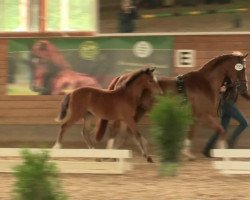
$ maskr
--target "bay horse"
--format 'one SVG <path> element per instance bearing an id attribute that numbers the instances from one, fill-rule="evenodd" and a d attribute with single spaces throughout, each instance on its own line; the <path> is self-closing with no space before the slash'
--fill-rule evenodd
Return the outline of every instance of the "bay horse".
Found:
<path id="1" fill-rule="evenodd" d="M 190 102 L 194 119 L 194 121 L 189 130 L 185 141 L 183 153 L 185 155 L 190 159 L 195 159 L 195 156 L 191 152 L 191 147 L 195 132 L 194 132 L 197 122 L 207 125 L 220 134 L 221 141 L 220 148 L 226 148 L 225 137 L 225 130 L 217 119 L 217 112 L 220 88 L 225 77 L 230 78 L 234 84 L 238 86 L 239 91 L 244 98 L 249 98 L 247 91 L 248 89 L 246 73 L 246 58 L 248 54 L 243 55 L 241 52 L 234 52 L 231 54 L 227 54 L 216 57 L 211 60 L 198 70 L 187 73 L 181 76 L 173 77 L 162 77 L 157 80 L 164 93 L 170 92 L 173 94 L 178 94 L 182 93 L 183 97 Z M 149 90 L 145 90 L 142 94 L 141 101 L 137 108 L 137 112 L 135 116 L 135 121 L 138 122 L 147 111 L 153 106 L 154 100 Z M 108 122 L 109 121 L 103 119 L 99 121 L 98 128 L 96 132 L 96 140 L 100 141 L 104 135 Z M 127 79 L 126 75 L 121 77 L 118 77 L 112 81 L 108 89 L 113 89 Z M 117 131 L 111 131 L 111 138 L 109 138 L 108 143 L 109 148 L 112 148 Z M 116 123 L 116 130 L 119 126 Z"/>
<path id="2" fill-rule="evenodd" d="M 153 159 L 147 155 L 147 152 L 141 140 L 140 135 L 136 127 L 136 123 L 134 117 L 138 103 L 140 100 L 143 91 L 146 89 L 153 93 L 158 93 L 162 91 L 160 87 L 156 78 L 153 73 L 155 69 L 153 68 L 145 68 L 137 71 L 131 74 L 127 81 L 118 88 L 114 90 L 108 90 L 91 87 L 84 87 L 77 89 L 70 93 L 65 96 L 61 104 L 61 108 L 59 114 L 58 121 L 61 122 L 61 128 L 56 141 L 54 148 L 60 148 L 62 139 L 65 132 L 70 127 L 75 123 L 86 116 L 87 113 L 89 112 L 95 116 L 103 119 L 110 120 L 119 120 L 124 122 L 129 128 L 131 132 L 137 140 L 138 144 L 143 151 L 146 158 L 149 162 Z M 89 148 L 93 148 L 93 145 L 90 140 L 85 131 L 83 126 L 82 134 L 85 141 Z"/>
<path id="3" fill-rule="evenodd" d="M 65 58 L 61 52 L 51 43 L 47 40 L 39 40 L 33 45 L 31 55 L 31 72 L 32 74 L 30 82 L 31 88 L 32 90 L 41 94 L 50 95 L 65 94 L 68 90 L 72 90 L 81 87 L 85 86 L 96 87 L 101 87 L 95 78 L 91 77 L 91 76 L 84 73 L 79 73 L 73 70 L 71 65 Z"/>

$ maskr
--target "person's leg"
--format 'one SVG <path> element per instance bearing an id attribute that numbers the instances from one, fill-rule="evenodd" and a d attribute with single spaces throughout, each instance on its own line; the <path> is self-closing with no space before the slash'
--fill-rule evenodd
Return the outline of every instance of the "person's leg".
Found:
<path id="1" fill-rule="evenodd" d="M 229 148 L 234 148 L 235 145 L 240 135 L 243 131 L 248 125 L 247 119 L 246 118 L 235 105 L 232 105 L 230 111 L 231 117 L 238 121 L 239 123 L 239 124 L 234 131 L 231 136 L 229 140 L 228 139 L 228 144 Z"/>
<path id="2" fill-rule="evenodd" d="M 213 149 L 219 137 L 219 134 L 218 133 L 214 133 L 209 139 L 205 146 L 205 148 L 204 148 L 202 153 L 207 157 L 211 157 L 210 152 L 211 149 Z M 221 124 L 226 131 L 227 129 L 227 128 L 229 124 L 231 117 L 228 112 L 228 105 L 224 105 L 223 104 L 222 109 Z"/>

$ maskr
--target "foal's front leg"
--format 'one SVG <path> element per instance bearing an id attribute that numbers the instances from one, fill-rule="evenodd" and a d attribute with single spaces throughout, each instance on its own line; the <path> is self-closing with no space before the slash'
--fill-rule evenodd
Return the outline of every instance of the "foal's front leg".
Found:
<path id="1" fill-rule="evenodd" d="M 114 148 L 115 144 L 115 139 L 120 128 L 121 123 L 119 122 L 121 121 L 112 121 L 114 122 L 110 123 L 109 130 L 109 136 L 107 142 L 106 149 L 114 149 L 115 147 Z"/>
<path id="2" fill-rule="evenodd" d="M 124 123 L 126 123 L 130 130 L 133 135 L 137 145 L 138 145 L 143 155 L 147 160 L 147 162 L 152 163 L 153 161 L 152 159 L 148 154 L 146 146 L 146 139 L 142 136 L 138 130 L 137 130 L 135 121 L 132 119 L 130 120 L 128 120 Z"/>

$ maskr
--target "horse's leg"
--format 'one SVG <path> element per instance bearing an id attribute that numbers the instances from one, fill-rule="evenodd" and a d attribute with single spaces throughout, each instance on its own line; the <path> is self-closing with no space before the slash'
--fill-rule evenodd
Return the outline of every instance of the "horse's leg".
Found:
<path id="1" fill-rule="evenodd" d="M 110 132 L 109 137 L 106 148 L 109 149 L 113 149 L 111 148 L 117 149 L 121 147 L 125 141 L 127 139 L 123 136 L 122 138 L 121 135 L 129 130 L 126 124 L 120 121 L 115 121 L 110 127 Z M 120 137 L 118 137 L 118 133 L 122 133 L 120 135 Z M 128 135 L 126 134 L 125 134 L 126 136 Z"/>
<path id="2" fill-rule="evenodd" d="M 121 146 L 122 146 L 126 139 L 126 137 L 120 138 L 117 137 L 117 133 L 120 132 L 128 132 L 130 131 L 129 127 L 125 126 L 123 122 L 119 121 L 115 121 L 110 127 L 110 132 L 109 139 L 108 139 L 106 148 L 110 149 L 114 148 L 117 149 Z M 147 107 L 139 106 L 137 109 L 136 115 L 134 116 L 134 120 L 137 122 L 142 118 L 149 109 L 149 104 Z M 143 139 L 145 144 L 147 142 L 145 138 L 142 135 L 142 141 Z M 150 105 L 151 107 L 151 104 Z"/>
<path id="3" fill-rule="evenodd" d="M 83 137 L 84 142 L 85 142 L 89 149 L 93 149 L 94 147 L 94 146 L 90 138 L 90 137 L 85 128 L 86 126 L 86 121 L 84 118 L 82 132 L 81 133 Z"/>
<path id="4" fill-rule="evenodd" d="M 59 134 L 58 134 L 56 142 L 54 146 L 52 147 L 55 148 L 61 148 L 61 142 L 63 138 L 63 136 L 67 129 L 69 128 L 75 123 L 82 118 L 83 115 L 84 117 L 85 111 L 84 109 L 80 110 L 74 109 L 75 110 L 71 110 L 71 113 L 69 117 L 61 126 L 61 128 Z"/>
<path id="5" fill-rule="evenodd" d="M 115 121 L 112 123 L 110 123 L 109 130 L 109 134 L 106 146 L 106 149 L 116 149 L 115 145 L 116 141 L 115 138 L 117 135 L 118 131 L 120 128 L 120 121 Z M 98 159 L 98 161 L 107 160 L 105 159 Z M 115 159 L 110 159 L 115 161 L 118 159 L 113 158 Z M 109 158 L 108 160 L 110 160 Z"/>
<path id="6" fill-rule="evenodd" d="M 223 149 L 228 148 L 227 141 L 226 143 L 225 133 L 226 131 L 222 125 L 216 121 L 214 117 L 210 116 L 209 115 L 209 119 L 211 123 L 210 122 L 210 126 L 215 130 L 215 132 L 219 133 L 220 139 L 218 147 L 219 145 L 219 148 Z M 228 160 L 231 158 L 224 158 L 224 160 Z"/>
<path id="7" fill-rule="evenodd" d="M 126 137 L 120 138 L 117 137 L 117 133 L 119 132 L 123 133 L 124 132 L 128 132 L 130 131 L 129 127 L 125 126 L 127 125 L 120 121 L 115 121 L 110 127 L 110 138 L 108 140 L 107 144 L 107 148 L 113 148 L 117 149 L 121 146 L 122 146 L 125 141 L 126 141 Z M 137 109 L 137 112 L 134 118 L 135 121 L 137 122 L 143 117 L 146 112 L 146 110 L 144 109 L 139 109 L 141 108 Z M 143 137 L 142 138 L 146 141 Z"/>
<path id="8" fill-rule="evenodd" d="M 109 131 L 110 129 L 109 137 L 107 142 L 106 149 L 113 149 L 115 145 L 115 138 L 117 135 L 119 128 L 120 130 L 121 122 L 119 121 L 114 121 L 112 125 L 110 126 Z"/>
<path id="9" fill-rule="evenodd" d="M 147 162 L 148 162 L 152 163 L 153 161 L 151 157 L 149 156 L 148 155 L 147 149 L 146 146 L 146 140 L 140 133 L 137 129 L 136 127 L 136 123 L 133 119 L 131 120 L 126 120 L 126 123 L 134 137 L 136 143 L 140 149 L 143 155 L 147 160 Z"/>
<path id="10" fill-rule="evenodd" d="M 147 160 L 147 162 L 153 163 L 153 161 L 151 157 L 151 156 L 148 155 L 147 144 L 147 140 L 141 135 L 139 131 L 137 131 L 134 138 L 135 138 L 135 140 L 137 144 L 141 150 L 141 151 L 143 155 Z"/>
<path id="11" fill-rule="evenodd" d="M 205 121 L 215 132 L 219 134 L 220 140 L 218 144 L 219 148 L 223 149 L 227 148 L 227 145 L 225 135 L 226 130 L 224 128 L 221 123 L 219 123 L 212 115 L 208 115 L 202 119 L 206 120 Z"/>
<path id="12" fill-rule="evenodd" d="M 127 139 L 128 135 L 127 132 L 128 134 L 130 130 L 124 122 L 120 122 L 120 126 L 118 127 L 116 127 L 116 132 L 118 133 L 118 130 L 120 134 L 119 134 L 119 138 L 118 136 L 116 136 L 114 146 L 115 149 L 119 149 L 125 142 Z M 115 134 L 117 135 L 118 135 L 118 134 Z"/>
<path id="13" fill-rule="evenodd" d="M 61 143 L 63 136 L 65 132 L 69 127 L 67 123 L 65 123 L 61 125 L 60 131 L 58 135 L 55 143 L 53 147 L 55 149 L 60 149 L 62 145 Z"/>
<path id="14" fill-rule="evenodd" d="M 208 117 L 208 121 L 211 128 L 212 128 L 218 133 L 219 133 L 220 138 L 219 145 L 220 148 L 223 149 L 227 148 L 227 145 L 225 135 L 225 129 L 223 127 L 213 116 L 209 115 Z"/>
<path id="15" fill-rule="evenodd" d="M 77 119 L 73 118 L 71 118 L 71 119 L 61 125 L 60 131 L 58 135 L 55 143 L 53 147 L 53 148 L 57 148 L 57 149 L 61 148 L 62 144 L 61 144 L 63 137 L 63 136 L 67 129 L 71 127 L 76 121 L 78 121 Z"/>
<path id="16" fill-rule="evenodd" d="M 91 140 L 90 135 L 94 132 L 92 131 L 91 130 L 93 122 L 94 119 L 95 121 L 95 117 L 89 113 L 87 113 L 84 118 L 83 125 L 82 129 L 81 134 L 83 137 L 83 139 L 85 143 L 88 147 L 90 149 L 94 148 L 93 142 Z M 89 134 L 88 131 L 85 130 L 87 129 L 89 130 Z"/>
<path id="17" fill-rule="evenodd" d="M 194 135 L 195 129 L 195 124 L 193 124 L 195 123 L 191 124 L 188 131 L 187 136 L 184 142 L 184 146 L 183 149 L 182 154 L 189 158 L 189 160 L 194 160 L 197 158 L 192 154 L 191 150 L 192 144 L 192 140 Z"/>

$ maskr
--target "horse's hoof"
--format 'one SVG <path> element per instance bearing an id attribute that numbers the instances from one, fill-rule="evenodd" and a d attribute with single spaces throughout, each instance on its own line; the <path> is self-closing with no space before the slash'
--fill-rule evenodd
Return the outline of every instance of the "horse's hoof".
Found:
<path id="1" fill-rule="evenodd" d="M 61 144 L 57 143 L 51 148 L 54 149 L 61 149 Z"/>
<path id="2" fill-rule="evenodd" d="M 193 161 L 197 159 L 196 158 L 190 151 L 185 151 L 185 149 L 182 153 L 183 155 L 187 157 L 189 161 Z"/>
<path id="3" fill-rule="evenodd" d="M 196 157 L 195 156 L 192 156 L 188 157 L 188 160 L 191 161 L 195 161 L 196 159 Z"/>
<path id="4" fill-rule="evenodd" d="M 147 157 L 147 162 L 149 163 L 153 163 L 153 161 L 151 157 Z"/>

